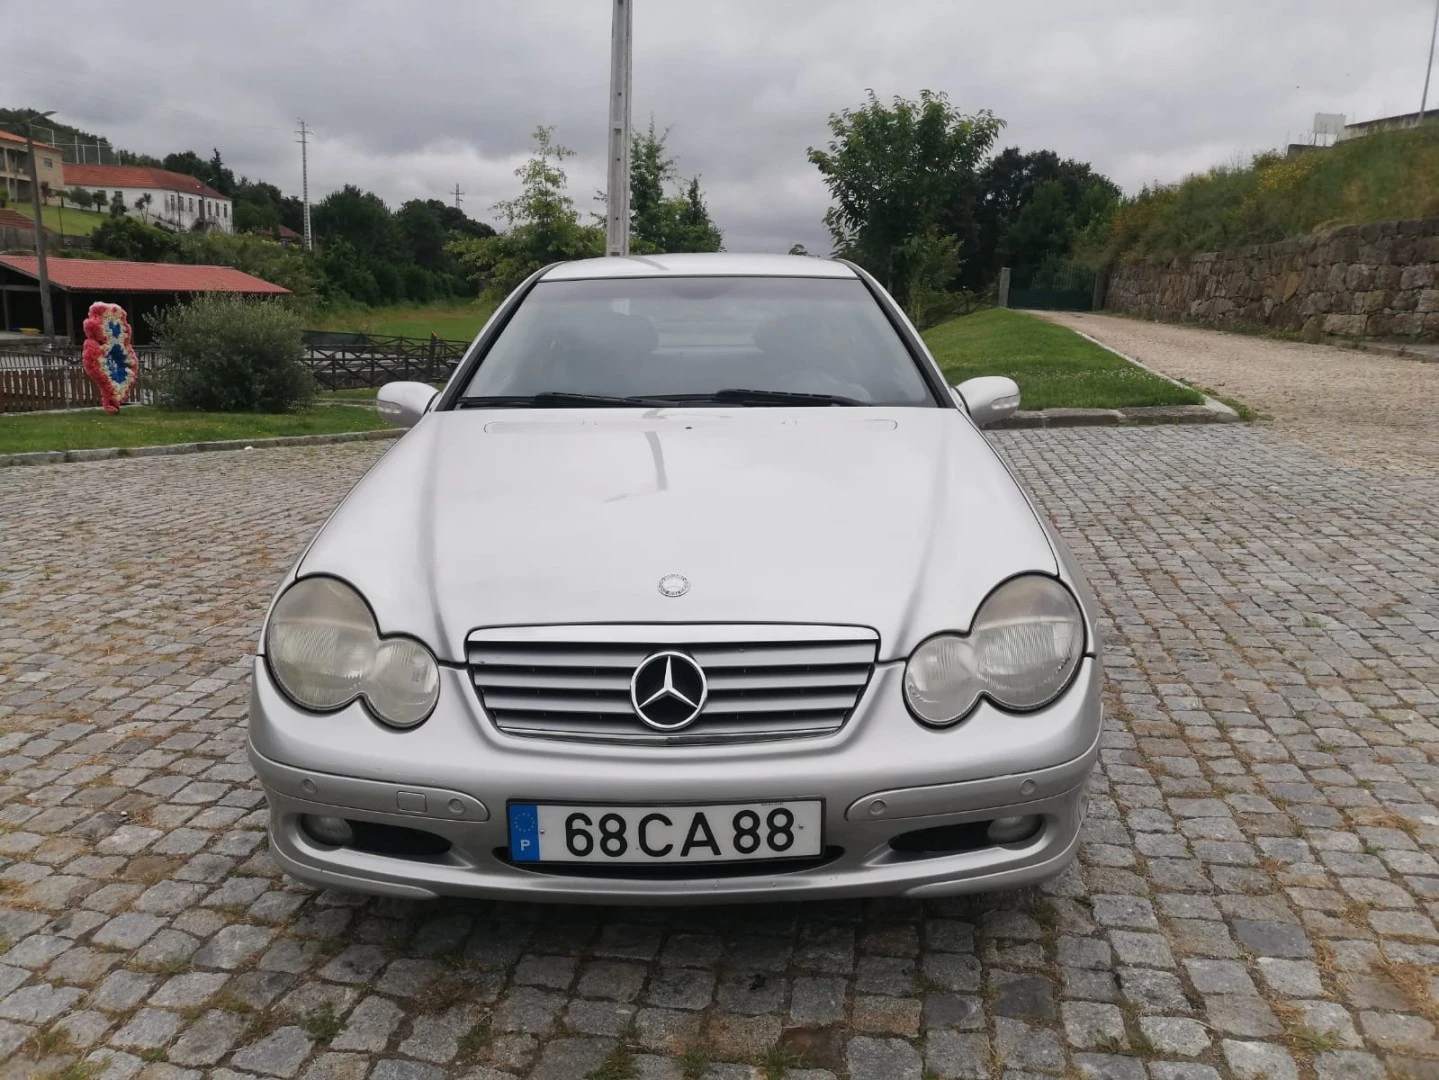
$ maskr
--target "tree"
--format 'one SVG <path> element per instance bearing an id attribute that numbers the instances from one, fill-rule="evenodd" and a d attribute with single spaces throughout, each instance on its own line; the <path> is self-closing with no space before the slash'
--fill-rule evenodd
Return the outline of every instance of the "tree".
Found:
<path id="1" fill-rule="evenodd" d="M 444 204 L 437 200 L 414 200 L 404 203 L 394 217 L 411 259 L 420 266 L 432 270 L 440 269 L 449 257 L 444 247 L 451 238 L 443 217 Z"/>
<path id="2" fill-rule="evenodd" d="M 491 237 L 453 239 L 448 247 L 483 291 L 492 296 L 502 296 L 531 273 L 551 262 L 597 256 L 603 251 L 603 233 L 598 227 L 583 225 L 567 191 L 567 179 L 562 162 L 574 152 L 553 141 L 553 128 L 540 126 L 534 132 L 535 147 L 530 158 L 515 172 L 522 184 L 519 196 L 496 204 L 494 208 L 504 219 L 508 230 Z"/>
<path id="3" fill-rule="evenodd" d="M 227 197 L 233 197 L 236 186 L 233 172 L 225 166 L 218 148 L 214 148 L 211 158 L 205 159 L 190 150 L 169 154 L 163 160 L 162 167 L 167 170 L 195 177 Z"/>
<path id="4" fill-rule="evenodd" d="M 148 210 L 153 201 L 153 194 L 147 191 L 145 194 L 137 198 L 135 204 L 136 208 L 141 212 L 142 221 L 148 223 Z"/>
<path id="5" fill-rule="evenodd" d="M 1086 163 L 1063 158 L 1048 149 L 1026 153 L 1009 147 L 990 160 L 981 173 L 979 204 L 975 210 L 976 240 L 963 271 L 965 285 L 975 289 L 993 279 L 1001 265 L 1025 267 L 1068 253 L 1076 232 L 1085 229 L 1096 216 L 1107 216 L 1120 194 L 1119 188 Z M 1053 247 L 1035 247 L 1041 213 L 1054 219 L 1058 212 L 1053 193 L 1046 195 L 1046 204 L 1030 215 L 1022 230 L 1018 251 L 1011 242 L 1011 231 L 1042 185 L 1056 182 L 1070 223 L 1068 230 L 1050 226 Z"/>
<path id="6" fill-rule="evenodd" d="M 313 208 L 312 215 L 315 229 L 329 239 L 344 239 L 364 258 L 394 262 L 402 258 L 404 247 L 393 214 L 380 196 L 348 184 L 329 195 Z"/>
<path id="7" fill-rule="evenodd" d="M 967 116 L 950 104 L 945 94 L 924 90 L 917 102 L 897 97 L 887 106 L 870 90 L 865 105 L 829 116 L 831 139 L 826 149 L 808 148 L 807 157 L 820 171 L 835 203 L 824 216 L 837 253 L 850 257 L 877 275 L 902 304 L 908 301 L 907 291 L 933 255 L 933 245 L 920 238 L 945 233 L 944 212 L 958 194 L 974 185 L 976 172 L 1004 123 L 986 109 Z"/>
<path id="8" fill-rule="evenodd" d="M 62 193 L 62 202 L 66 200 L 82 210 L 90 207 L 94 201 L 90 192 L 82 188 L 71 188 Z"/>
<path id="9" fill-rule="evenodd" d="M 684 188 L 671 194 L 666 187 L 678 182 L 677 160 L 666 153 L 666 133 L 658 132 L 652 117 L 646 134 L 633 136 L 631 152 L 630 197 L 631 224 L 630 249 L 637 254 L 673 252 L 716 251 L 722 247 L 722 235 L 709 216 L 697 177 L 690 180 Z"/>
<path id="10" fill-rule="evenodd" d="M 109 211 L 112 217 L 118 218 L 124 216 L 127 212 L 127 207 L 122 193 L 116 190 L 110 198 L 109 203 Z"/>
<path id="11" fill-rule="evenodd" d="M 789 249 L 788 254 L 792 256 L 808 256 L 809 254 L 804 244 L 800 243 L 795 243 Z"/>

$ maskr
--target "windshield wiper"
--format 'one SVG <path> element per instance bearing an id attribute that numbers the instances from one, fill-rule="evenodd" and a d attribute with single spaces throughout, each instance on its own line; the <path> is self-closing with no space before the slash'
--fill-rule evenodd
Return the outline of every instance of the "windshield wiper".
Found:
<path id="1" fill-rule="evenodd" d="M 558 391 L 549 391 L 530 395 L 503 395 L 462 397 L 456 403 L 457 408 L 556 407 L 652 407 L 671 404 L 666 400 L 636 396 L 622 397 Z"/>
<path id="2" fill-rule="evenodd" d="M 708 393 L 659 395 L 663 400 L 673 403 L 697 404 L 704 403 L 748 405 L 801 406 L 863 406 L 869 403 L 853 398 L 837 395 L 792 391 L 740 388 L 728 388 Z"/>

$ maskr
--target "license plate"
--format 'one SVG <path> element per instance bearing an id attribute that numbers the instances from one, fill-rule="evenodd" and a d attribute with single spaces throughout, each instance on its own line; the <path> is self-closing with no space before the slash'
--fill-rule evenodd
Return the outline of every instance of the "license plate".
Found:
<path id="1" fill-rule="evenodd" d="M 653 806 L 612 806 L 511 803 L 508 808 L 511 858 L 517 862 L 568 862 L 593 864 L 729 862 L 814 857 L 822 854 L 822 800 L 797 800 L 759 803 Z"/>

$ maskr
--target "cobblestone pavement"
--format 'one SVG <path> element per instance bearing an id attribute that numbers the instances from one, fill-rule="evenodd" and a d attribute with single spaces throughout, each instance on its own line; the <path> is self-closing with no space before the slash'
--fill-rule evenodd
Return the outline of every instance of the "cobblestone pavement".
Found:
<path id="1" fill-rule="evenodd" d="M 1092 574 L 1107 614 L 1110 723 L 1078 865 L 1043 891 L 973 898 L 694 909 L 584 909 L 480 903 L 401 903 L 305 890 L 279 877 L 264 850 L 265 809 L 243 754 L 247 662 L 270 589 L 311 530 L 381 448 L 359 445 L 4 470 L 0 477 L 0 1050 L 0 1076 L 168 1080 L 200 1076 L 359 1080 L 534 1077 L 1040 1080 L 1425 1080 L 1439 1076 L 1439 810 L 1439 478 L 1373 474 L 1335 464 L 1259 428 L 1007 431 L 997 439 Z"/>
<path id="2" fill-rule="evenodd" d="M 1439 470 L 1439 364 L 1324 345 L 1314 345 L 1092 313 L 1043 313 L 1047 318 L 1090 335 L 1164 373 L 1246 403 L 1284 433 L 1341 460 L 1367 468 L 1423 475 Z"/>

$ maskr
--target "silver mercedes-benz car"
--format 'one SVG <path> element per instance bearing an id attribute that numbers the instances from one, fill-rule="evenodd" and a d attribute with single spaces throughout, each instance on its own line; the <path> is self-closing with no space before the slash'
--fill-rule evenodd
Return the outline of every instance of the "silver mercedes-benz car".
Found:
<path id="1" fill-rule="evenodd" d="M 1018 388 L 1006 377 L 976 378 L 951 389 L 904 313 L 866 272 L 843 262 L 800 257 L 715 254 L 600 259 L 555 265 L 535 273 L 493 314 L 444 389 L 399 382 L 381 389 L 379 411 L 408 430 L 335 510 L 283 582 L 268 614 L 254 663 L 249 755 L 268 795 L 273 856 L 289 875 L 322 886 L 416 898 L 444 895 L 607 903 L 700 902 L 893 895 L 924 897 L 1028 885 L 1061 873 L 1074 859 L 1102 722 L 1095 605 L 1076 565 L 979 430 L 1018 408 Z"/>

